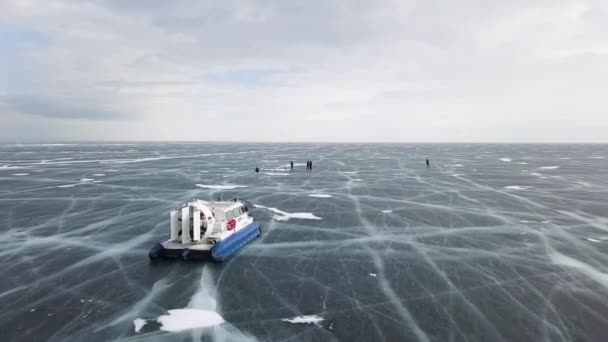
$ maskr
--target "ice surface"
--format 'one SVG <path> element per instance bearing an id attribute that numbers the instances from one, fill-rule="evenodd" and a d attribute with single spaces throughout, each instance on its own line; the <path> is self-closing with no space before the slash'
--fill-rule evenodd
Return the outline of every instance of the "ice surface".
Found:
<path id="1" fill-rule="evenodd" d="M 607 154 L 607 145 L 361 144 L 175 144 L 0 145 L 0 266 L 3 275 L 0 284 L 0 322 L 2 341 L 333 341 L 604 341 L 608 331 L 608 178 L 608 159 L 590 158 Z M 147 250 L 169 234 L 169 211 L 196 197 L 206 201 L 218 199 L 239 197 L 259 206 L 251 209 L 263 235 L 241 250 L 233 259 L 222 264 L 174 261 L 150 263 Z M 255 166 L 271 169 L 290 160 L 313 160 L 315 169 L 306 172 L 301 165 L 287 176 L 269 176 L 253 172 Z M 306 324 L 304 317 L 316 314 L 325 320 Z M 453 165 L 463 165 L 469 171 L 459 178 L 452 175 L 462 168 Z M 329 199 L 308 196 L 331 193 Z M 499 161 L 501 157 L 513 158 L 511 163 Z M 559 170 L 538 168 L 559 165 Z M 428 156 L 433 167 L 423 164 Z M 19 178 L 13 173 L 30 173 Z"/>

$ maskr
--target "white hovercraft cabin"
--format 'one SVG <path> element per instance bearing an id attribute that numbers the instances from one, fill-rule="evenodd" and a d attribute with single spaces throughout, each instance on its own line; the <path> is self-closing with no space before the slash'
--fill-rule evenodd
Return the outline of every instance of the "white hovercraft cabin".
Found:
<path id="1" fill-rule="evenodd" d="M 239 249 L 261 234 L 260 226 L 254 222 L 251 212 L 251 206 L 246 201 L 235 199 L 231 201 L 219 201 L 207 202 L 199 200 L 193 200 L 170 212 L 170 238 L 162 242 L 157 243 L 151 250 L 149 254 L 151 259 L 165 258 L 200 259 L 210 258 L 216 261 L 222 261 L 233 255 Z"/>

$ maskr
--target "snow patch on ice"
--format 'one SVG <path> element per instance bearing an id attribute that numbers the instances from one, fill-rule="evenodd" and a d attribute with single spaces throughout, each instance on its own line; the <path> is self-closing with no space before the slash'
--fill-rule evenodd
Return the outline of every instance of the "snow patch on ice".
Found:
<path id="1" fill-rule="evenodd" d="M 178 157 L 164 157 L 160 156 L 162 157 L 148 157 L 144 158 L 126 159 L 118 159 L 112 160 L 100 161 L 100 163 L 104 164 L 108 163 L 121 164 L 134 163 L 151 161 L 155 161 L 167 159 L 174 159 Z"/>
<path id="2" fill-rule="evenodd" d="M 169 315 L 164 315 L 157 318 L 157 322 L 161 325 L 161 330 L 172 332 L 215 326 L 224 322 L 224 320 L 218 313 L 214 311 L 194 309 L 176 309 L 168 311 Z"/>
<path id="3" fill-rule="evenodd" d="M 18 173 L 14 174 L 11 175 L 15 176 L 26 176 L 30 174 L 28 173 Z"/>
<path id="4" fill-rule="evenodd" d="M 22 169 L 26 167 L 17 166 L 13 166 L 6 164 L 8 165 L 2 165 L 4 166 L 0 167 L 0 170 L 7 170 L 12 169 L 10 170 L 18 169 Z"/>
<path id="5" fill-rule="evenodd" d="M 325 319 L 317 315 L 303 315 L 305 316 L 300 316 L 292 318 L 286 318 L 281 321 L 286 322 L 294 324 L 317 324 Z"/>
<path id="6" fill-rule="evenodd" d="M 544 167 L 540 167 L 540 169 L 549 170 L 559 169 L 559 166 L 542 166 Z"/>
<path id="7" fill-rule="evenodd" d="M 382 213 L 391 213 L 394 211 L 390 210 L 382 210 Z"/>
<path id="8" fill-rule="evenodd" d="M 516 164 L 523 165 L 528 165 L 528 163 L 526 162 L 519 162 Z"/>
<path id="9" fill-rule="evenodd" d="M 327 194 L 310 194 L 307 196 L 311 197 L 322 198 L 330 198 L 334 196 Z"/>
<path id="10" fill-rule="evenodd" d="M 80 181 L 83 182 L 89 182 L 94 181 L 94 179 L 86 178 L 81 178 Z"/>
<path id="11" fill-rule="evenodd" d="M 59 188 L 67 188 L 74 187 L 79 184 L 68 184 L 66 185 L 60 185 L 56 187 Z"/>
<path id="12" fill-rule="evenodd" d="M 264 175 L 275 176 L 287 176 L 291 174 L 284 172 L 268 172 L 263 174 L 266 174 Z"/>
<path id="13" fill-rule="evenodd" d="M 375 273 L 369 273 L 369 276 L 373 277 L 377 277 L 377 274 Z"/>
<path id="14" fill-rule="evenodd" d="M 510 162 L 513 160 L 510 158 L 504 157 L 499 159 L 502 161 L 506 162 Z"/>
<path id="15" fill-rule="evenodd" d="M 359 172 L 357 171 L 345 171 L 341 173 L 348 174 L 356 174 Z"/>
<path id="16" fill-rule="evenodd" d="M 98 177 L 102 177 L 106 175 L 102 173 L 96 173 L 98 174 L 93 174 L 93 176 Z"/>
<path id="17" fill-rule="evenodd" d="M 591 238 L 584 238 L 587 240 L 591 242 L 599 243 L 603 241 L 597 239 Z"/>
<path id="18" fill-rule="evenodd" d="M 520 190 L 525 190 L 529 188 L 529 186 L 520 186 L 514 185 L 512 186 L 506 186 L 503 188 L 507 189 Z"/>
<path id="19" fill-rule="evenodd" d="M 206 188 L 206 189 L 223 190 L 227 190 L 239 188 L 244 188 L 248 186 L 238 185 L 210 185 L 200 184 L 196 184 L 197 187 Z"/>
<path id="20" fill-rule="evenodd" d="M 136 333 L 137 333 L 146 325 L 147 321 L 143 319 L 139 318 L 138 318 L 133 321 L 134 325 L 135 334 Z"/>
<path id="21" fill-rule="evenodd" d="M 608 288 L 608 274 L 600 271 L 591 265 L 576 259 L 570 257 L 555 251 L 553 251 L 547 256 L 555 263 L 559 265 L 576 269 L 576 270 Z"/>
<path id="22" fill-rule="evenodd" d="M 276 208 L 262 206 L 260 205 L 254 205 L 254 207 L 268 210 L 276 214 L 273 218 L 278 221 L 287 221 L 292 218 L 297 219 L 322 220 L 322 218 L 314 215 L 313 213 L 290 213 L 282 211 Z"/>

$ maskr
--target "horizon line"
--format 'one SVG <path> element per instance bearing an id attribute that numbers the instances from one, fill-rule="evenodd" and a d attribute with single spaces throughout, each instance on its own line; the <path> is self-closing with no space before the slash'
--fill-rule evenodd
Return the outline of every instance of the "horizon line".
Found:
<path id="1" fill-rule="evenodd" d="M 52 144 L 109 144 L 122 143 L 145 144 L 160 144 L 164 143 L 177 144 L 186 144 L 190 143 L 207 144 L 608 144 L 608 141 L 541 141 L 262 141 L 228 141 L 180 140 L 53 140 L 42 140 L 38 141 L 0 141 L 1 145 Z"/>

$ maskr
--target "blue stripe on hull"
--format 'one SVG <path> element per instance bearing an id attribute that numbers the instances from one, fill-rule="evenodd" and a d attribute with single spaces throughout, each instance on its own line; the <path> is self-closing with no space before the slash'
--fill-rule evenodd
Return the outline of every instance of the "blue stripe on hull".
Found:
<path id="1" fill-rule="evenodd" d="M 261 235 L 260 225 L 256 223 L 252 223 L 233 235 L 227 239 L 215 245 L 211 250 L 211 257 L 213 261 L 220 262 L 224 261 L 232 256 L 245 245 Z"/>

